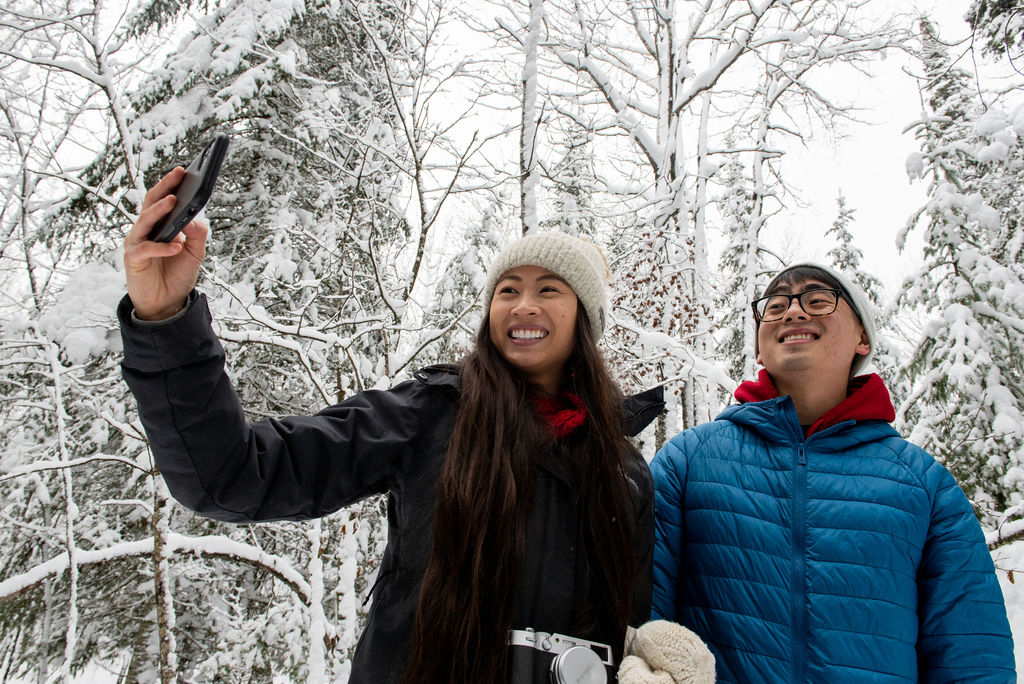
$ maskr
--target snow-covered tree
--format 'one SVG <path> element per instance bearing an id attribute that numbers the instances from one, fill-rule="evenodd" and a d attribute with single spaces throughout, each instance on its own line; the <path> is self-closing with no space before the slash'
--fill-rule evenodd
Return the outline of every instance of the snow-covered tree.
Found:
<path id="1" fill-rule="evenodd" d="M 529 20 L 523 42 L 523 68 L 521 86 L 522 97 L 519 158 L 522 232 L 524 235 L 538 228 L 536 189 L 539 183 L 540 175 L 537 153 L 537 117 L 538 55 L 538 47 L 544 16 L 544 0 L 529 0 Z"/>
<path id="2" fill-rule="evenodd" d="M 388 384 L 430 358 L 436 341 L 459 323 L 453 307 L 428 317 L 416 297 L 429 298 L 427 246 L 443 202 L 461 190 L 456 181 L 478 145 L 453 145 L 445 136 L 451 125 L 428 118 L 428 102 L 446 83 L 420 68 L 443 9 L 438 2 L 416 12 L 391 3 L 150 3 L 126 17 L 28 4 L 4 9 L 5 158 L 15 162 L 5 180 L 4 250 L 11 315 L 4 331 L 3 419 L 20 448 L 3 455 L 4 512 L 13 522 L 3 547 L 25 551 L 6 558 L 0 579 L 0 651 L 5 671 L 48 679 L 56 669 L 65 677 L 91 660 L 121 664 L 131 681 L 286 677 L 304 682 L 343 679 L 383 541 L 382 502 L 372 500 L 320 523 L 233 528 L 198 519 L 168 501 L 116 368 L 117 337 L 111 314 L 124 282 L 110 265 L 68 281 L 68 273 L 84 259 L 106 258 L 131 222 L 142 188 L 198 151 L 215 129 L 233 133 L 233 145 L 207 213 L 213 232 L 203 288 L 210 296 L 241 396 L 254 417 L 309 412 L 361 388 Z M 84 169 L 67 168 L 57 146 L 62 138 L 96 132 L 91 98 L 102 101 L 98 156 Z M 146 79 L 115 48 L 157 45 L 162 34 L 181 40 L 161 66 L 149 65 Z M 45 178 L 55 178 L 57 191 L 32 194 Z M 90 304 L 56 306 L 75 295 Z M 8 76 L 25 88 L 6 88 Z"/>
<path id="3" fill-rule="evenodd" d="M 892 315 L 888 308 L 881 280 L 863 266 L 863 252 L 853 244 L 853 237 L 850 230 L 856 211 L 847 205 L 845 195 L 840 191 L 837 197 L 837 216 L 826 232 L 826 236 L 834 240 L 834 245 L 827 253 L 827 264 L 842 272 L 850 275 L 866 294 L 869 302 L 874 310 L 871 314 L 875 317 L 878 336 L 876 341 L 872 363 L 881 376 L 888 381 L 890 392 L 894 392 L 899 360 L 899 353 L 896 347 L 888 338 L 887 331 L 891 323 Z"/>
<path id="4" fill-rule="evenodd" d="M 979 43 L 984 51 L 1016 62 L 1016 67 L 1019 71 L 1024 66 L 1020 62 L 1020 50 L 1024 43 L 1024 10 L 1018 0 L 972 0 L 964 18 L 972 29 L 975 42 Z"/>
<path id="5" fill-rule="evenodd" d="M 386 501 L 375 499 L 315 522 L 230 527 L 195 517 L 167 498 L 119 371 L 114 305 L 124 290 L 116 250 L 147 184 L 197 153 L 216 129 L 233 134 L 232 148 L 206 215 L 214 231 L 202 280 L 241 397 L 252 418 L 310 412 L 365 388 L 389 386 L 423 364 L 462 357 L 479 319 L 477 296 L 495 250 L 534 224 L 584 235 L 604 247 L 617 282 L 607 352 L 626 389 L 664 382 L 677 393 L 671 416 L 643 441 L 650 454 L 671 431 L 709 417 L 733 381 L 749 376 L 753 343 L 747 303 L 778 259 L 764 249 L 774 211 L 791 197 L 783 169 L 785 147 L 852 113 L 832 88 L 837 68 L 861 68 L 899 38 L 886 27 L 864 29 L 857 17 L 870 3 L 836 0 L 755 3 L 499 1 L 354 2 L 350 0 L 149 0 L 120 15 L 120 7 L 84 0 L 13 0 L 0 9 L 0 291 L 0 422 L 10 445 L 0 460 L 0 679 L 68 680 L 86 665 L 104 662 L 128 681 L 344 681 L 382 546 Z M 928 232 L 934 251 L 919 287 L 902 300 L 915 311 L 970 311 L 980 327 L 962 326 L 959 363 L 946 363 L 940 335 L 925 339 L 905 377 L 920 392 L 900 414 L 928 434 L 951 435 L 991 456 L 978 481 L 997 473 L 1001 493 L 984 493 L 993 506 L 1015 503 L 1013 458 L 1021 363 L 1010 333 L 1020 333 L 1018 203 L 1021 117 L 1005 92 L 979 117 L 972 91 L 953 69 L 935 68 L 928 112 L 919 126 L 923 148 L 909 167 L 932 182 L 932 199 L 913 229 Z M 948 394 L 1004 387 L 983 433 L 955 433 L 968 422 L 938 409 Z M 832 262 L 858 272 L 861 256 L 849 240 L 850 210 L 840 205 Z M 718 269 L 708 265 L 709 241 L 720 234 L 727 244 Z M 970 370 L 936 389 L 942 372 Z M 957 410 L 980 413 L 983 403 L 962 400 Z"/>
<path id="6" fill-rule="evenodd" d="M 717 269 L 715 300 L 716 356 L 732 378 L 737 382 L 753 377 L 755 371 L 754 338 L 750 306 L 759 291 L 758 278 L 769 269 L 761 264 L 763 257 L 756 233 L 752 233 L 757 202 L 752 179 L 744 172 L 743 159 L 736 153 L 733 136 L 727 136 L 724 149 L 725 159 L 716 172 L 722 189 L 720 195 L 715 198 L 719 227 L 726 240 Z"/>
<path id="7" fill-rule="evenodd" d="M 923 233 L 924 266 L 904 284 L 901 301 L 905 309 L 929 312 L 929 319 L 905 372 L 909 389 L 896 417 L 914 440 L 943 460 L 991 524 L 999 513 L 1020 501 L 1024 486 L 1024 351 L 1021 341 L 1024 328 L 1024 233 L 1021 223 L 1024 152 L 1019 142 L 1024 126 L 1010 115 L 1014 91 L 989 94 L 990 102 L 982 102 L 970 76 L 954 64 L 929 20 L 920 21 L 924 73 L 923 112 L 914 129 L 921 148 L 906 161 L 909 174 L 928 182 L 929 202 L 909 220 L 907 229 Z"/>
<path id="8" fill-rule="evenodd" d="M 124 88 L 134 78 L 152 41 L 132 37 L 102 3 L 10 2 L 0 9 L 0 71 L 4 87 L 0 99 L 0 150 L 4 163 L 0 248 L 4 324 L 0 347 L 2 372 L 0 418 L 14 448 L 0 453 L 0 501 L 4 501 L 4 548 L 18 551 L 5 557 L 0 584 L 0 641 L 5 676 L 31 676 L 38 681 L 68 680 L 90 661 L 109 661 L 138 647 L 147 654 L 149 680 L 173 677 L 177 650 L 171 635 L 161 639 L 160 630 L 173 621 L 173 606 L 166 600 L 169 577 L 162 571 L 165 513 L 156 506 L 160 487 L 128 412 L 116 365 L 117 338 L 111 314 L 123 280 L 105 259 L 131 213 L 121 202 L 136 186 L 126 181 L 117 192 L 81 170 L 82 149 L 128 130 Z M 124 146 L 110 149 L 129 179 L 138 176 L 137 158 Z M 76 204 L 104 208 L 97 212 L 81 211 L 79 222 L 61 222 L 60 209 Z"/>
<path id="9" fill-rule="evenodd" d="M 561 124 L 563 128 L 554 142 L 557 158 L 547 166 L 546 176 L 552 186 L 549 213 L 540 225 L 547 229 L 555 229 L 592 239 L 598 223 L 594 202 L 597 180 L 595 172 L 594 147 L 594 132 L 581 125 L 575 117 L 560 119 L 555 125 Z"/>
<path id="10" fill-rule="evenodd" d="M 608 230 L 616 243 L 609 245 L 620 286 L 615 306 L 620 324 L 611 341 L 617 352 L 633 358 L 632 375 L 644 384 L 668 380 L 676 391 L 669 431 L 709 419 L 718 404 L 715 383 L 732 384 L 713 370 L 704 374 L 710 356 L 712 279 L 708 259 L 708 203 L 727 132 L 742 136 L 736 145 L 752 155 L 756 205 L 750 224 L 756 237 L 773 208 L 760 206 L 768 198 L 778 198 L 785 188 L 773 184 L 771 161 L 781 155 L 781 138 L 791 132 L 797 111 L 818 123 L 842 116 L 847 106 L 813 82 L 814 71 L 842 63 L 857 69 L 897 42 L 897 33 L 888 26 L 865 26 L 860 18 L 866 3 L 831 2 L 699 3 L 673 0 L 580 5 L 550 0 L 547 6 L 548 45 L 563 66 L 577 73 L 588 86 L 573 95 L 587 107 L 612 161 L 598 170 L 610 191 L 603 199 L 619 208 Z M 678 342 L 658 350 L 635 330 L 657 330 Z M 633 350 L 648 348 L 640 357 Z M 568 108 L 553 105 L 562 114 Z"/>

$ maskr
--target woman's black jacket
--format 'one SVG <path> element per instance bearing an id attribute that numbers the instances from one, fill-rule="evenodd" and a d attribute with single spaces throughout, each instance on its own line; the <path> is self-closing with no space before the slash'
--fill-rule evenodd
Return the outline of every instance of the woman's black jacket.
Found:
<path id="1" fill-rule="evenodd" d="M 435 491 L 458 401 L 459 377 L 451 367 L 429 367 L 388 391 L 364 391 L 315 415 L 247 423 L 237 397 L 224 370 L 224 352 L 211 327 L 205 296 L 193 297 L 185 313 L 172 322 L 154 327 L 133 324 L 127 296 L 118 308 L 124 344 L 123 375 L 136 399 L 157 465 L 174 497 L 190 509 L 217 520 L 237 523 L 317 518 L 374 494 L 388 494 L 388 538 L 368 620 L 355 653 L 350 680 L 353 684 L 395 682 L 409 645 L 421 582 L 429 555 Z M 567 634 L 574 614 L 587 595 L 587 571 L 578 549 L 577 518 L 572 492 L 554 452 L 543 457 L 534 486 L 535 502 L 528 523 L 528 549 L 521 575 L 515 627 Z M 639 505 L 636 533 L 641 572 L 634 591 L 634 624 L 643 623 L 649 617 L 653 513 L 653 489 L 649 469 L 638 453 L 631 453 L 629 474 Z M 661 387 L 628 399 L 629 434 L 637 433 L 663 409 Z M 622 634 L 590 638 L 621 648 Z"/>

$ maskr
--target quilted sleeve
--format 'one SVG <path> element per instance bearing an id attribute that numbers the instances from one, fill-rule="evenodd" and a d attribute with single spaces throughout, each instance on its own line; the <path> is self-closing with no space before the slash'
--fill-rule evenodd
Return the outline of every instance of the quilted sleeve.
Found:
<path id="1" fill-rule="evenodd" d="M 925 474 L 925 483 L 932 495 L 932 508 L 928 535 L 918 573 L 920 630 L 918 645 L 919 681 L 928 684 L 960 682 L 1011 684 L 1016 681 L 1013 647 L 1003 598 L 983 534 L 968 500 L 947 470 L 933 461 Z"/>
<path id="2" fill-rule="evenodd" d="M 653 589 L 651 619 L 663 619 L 676 622 L 677 593 L 685 546 L 683 518 L 687 464 L 687 445 L 692 439 L 685 431 L 669 441 L 656 455 L 651 464 L 651 469 L 655 484 L 655 541 L 652 576 L 653 580 Z"/>

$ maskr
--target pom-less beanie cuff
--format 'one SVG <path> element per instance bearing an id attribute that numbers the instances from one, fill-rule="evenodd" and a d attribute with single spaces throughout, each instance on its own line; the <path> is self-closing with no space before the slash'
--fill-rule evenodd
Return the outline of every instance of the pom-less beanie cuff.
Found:
<path id="1" fill-rule="evenodd" d="M 606 326 L 606 292 L 609 274 L 606 260 L 600 248 L 588 241 L 565 233 L 554 231 L 538 231 L 521 238 L 504 249 L 491 265 L 483 295 L 485 305 L 489 305 L 499 278 L 513 268 L 524 265 L 538 266 L 556 274 L 568 283 L 584 308 L 595 340 L 600 338 Z"/>

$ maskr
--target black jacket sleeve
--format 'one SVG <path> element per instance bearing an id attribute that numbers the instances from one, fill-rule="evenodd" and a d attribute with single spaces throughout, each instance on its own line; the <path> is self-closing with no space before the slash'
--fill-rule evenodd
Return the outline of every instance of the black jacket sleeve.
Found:
<path id="1" fill-rule="evenodd" d="M 652 573 L 654 538 L 654 492 L 653 479 L 648 466 L 641 455 L 638 452 L 635 456 L 634 470 L 639 490 L 636 535 L 636 551 L 637 573 L 634 589 L 630 623 L 635 628 L 650 620 L 652 595 Z"/>
<path id="2" fill-rule="evenodd" d="M 649 621 L 651 613 L 654 536 L 654 488 L 653 479 L 649 466 L 638 452 L 634 452 L 630 466 L 630 478 L 637 490 L 636 554 L 637 570 L 630 624 L 635 627 Z M 626 435 L 636 436 L 652 422 L 665 408 L 664 387 L 658 386 L 626 398 L 624 409 L 626 420 Z"/>
<path id="3" fill-rule="evenodd" d="M 205 296 L 193 298 L 184 315 L 164 325 L 150 326 L 133 325 L 131 301 L 125 296 L 117 310 L 124 344 L 123 375 L 138 403 L 140 416 L 156 462 L 172 494 L 184 505 L 209 517 L 228 522 L 307 519 L 322 516 L 369 495 L 388 491 L 403 462 L 413 456 L 420 412 L 412 406 L 423 384 L 408 381 L 390 391 L 366 391 L 312 416 L 297 417 L 248 423 L 224 369 L 224 350 L 212 330 Z"/>

